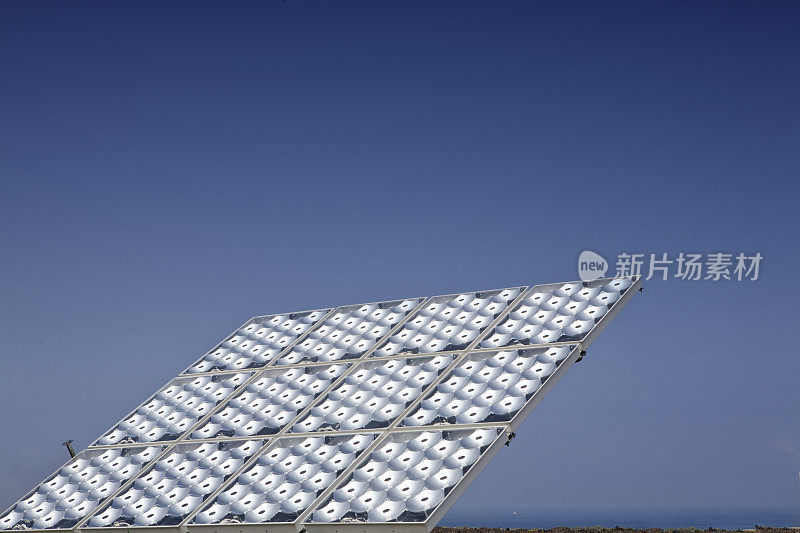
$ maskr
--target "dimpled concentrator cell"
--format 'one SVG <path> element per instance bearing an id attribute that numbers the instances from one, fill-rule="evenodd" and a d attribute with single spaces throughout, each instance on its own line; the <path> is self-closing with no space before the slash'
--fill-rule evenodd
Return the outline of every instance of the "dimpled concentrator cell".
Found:
<path id="1" fill-rule="evenodd" d="M 410 432 L 393 434 L 373 451 L 364 463 L 358 466 L 346 480 L 338 485 L 329 498 L 312 513 L 311 522 L 341 522 L 352 521 L 385 522 L 422 522 L 429 516 L 499 434 L 498 427 L 472 430 Z"/>
<path id="2" fill-rule="evenodd" d="M 559 342 L 572 342 L 581 340 L 593 329 L 595 325 L 622 296 L 632 284 L 634 280 L 630 278 L 616 278 L 618 279 L 555 284 L 534 288 L 479 345 L 484 348 L 494 348 L 521 344 L 526 345 L 535 345 Z"/>
<path id="3" fill-rule="evenodd" d="M 567 357 L 575 346 L 562 345 L 546 348 L 536 348 L 473 353 L 468 356 L 441 381 L 433 392 L 421 402 L 417 408 L 404 418 L 402 426 L 416 426 L 445 423 L 450 424 L 509 421 Z"/>
<path id="4" fill-rule="evenodd" d="M 342 471 L 353 463 L 359 455 L 375 438 L 374 433 L 342 436 L 319 436 L 278 440 L 278 445 L 268 449 L 246 470 L 240 475 L 191 521 L 197 524 L 291 522 L 309 506 L 324 489 L 331 485 Z"/>
<path id="5" fill-rule="evenodd" d="M 274 434 L 291 421 L 301 410 L 307 406 L 347 369 L 347 364 L 304 367 L 275 368 L 264 371 L 242 391 L 227 401 L 225 405 L 200 427 L 192 433 L 192 438 L 203 438 L 263 435 Z"/>
<path id="6" fill-rule="evenodd" d="M 137 474 L 163 450 L 163 446 L 149 446 L 134 448 L 119 448 L 104 450 L 84 450 L 27 496 L 18 502 L 4 515 L 0 517 L 0 530 L 23 529 L 41 529 L 70 528 L 100 505 L 125 482 Z"/>
<path id="7" fill-rule="evenodd" d="M 367 361 L 361 364 L 335 389 L 314 406 L 304 418 L 293 426 L 292 432 L 307 432 L 321 430 L 345 430 L 368 429 L 387 427 L 414 400 L 418 398 L 424 388 L 435 380 L 454 358 L 450 355 L 432 357 L 406 358 L 378 361 Z"/>
<path id="8" fill-rule="evenodd" d="M 390 356 L 399 354 L 428 353 L 462 349 L 474 340 L 521 292 L 520 288 L 505 289 L 436 297 L 432 298 L 412 317 L 374 352 L 374 356 Z"/>
<path id="9" fill-rule="evenodd" d="M 221 370 L 240 370 L 264 366 L 306 332 L 330 310 L 311 311 L 254 318 L 188 369 L 185 373 L 207 372 Z"/>
<path id="10" fill-rule="evenodd" d="M 209 413 L 213 408 L 232 394 L 236 388 L 244 384 L 250 373 L 208 375 L 176 378 L 143 405 L 94 443 L 95 446 L 128 443 L 149 442 L 174 440 L 190 429 L 196 422 Z"/>
<path id="11" fill-rule="evenodd" d="M 206 498 L 219 487 L 242 466 L 247 459 L 259 450 L 264 442 L 252 440 L 186 444 L 176 445 L 148 471 L 142 474 L 129 486 L 89 520 L 87 527 L 176 525 L 203 503 Z"/>
<path id="12" fill-rule="evenodd" d="M 355 358 L 364 354 L 372 347 L 418 305 L 421 299 L 413 299 L 343 307 L 338 309 L 308 334 L 306 338 L 278 360 L 277 364 L 293 364 L 301 362 L 332 361 Z"/>

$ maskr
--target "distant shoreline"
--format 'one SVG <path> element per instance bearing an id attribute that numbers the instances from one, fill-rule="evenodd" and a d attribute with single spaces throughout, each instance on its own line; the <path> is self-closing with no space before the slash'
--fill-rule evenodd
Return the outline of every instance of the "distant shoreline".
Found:
<path id="1" fill-rule="evenodd" d="M 800 526 L 800 507 L 756 507 L 752 508 L 734 507 L 685 508 L 675 507 L 630 508 L 620 507 L 582 508 L 487 508 L 468 507 L 451 509 L 439 523 L 440 527 L 455 529 L 467 528 L 478 531 L 485 527 L 487 532 L 491 530 L 538 531 L 620 531 L 619 527 L 625 531 L 708 531 L 710 527 L 717 531 L 751 531 L 756 528 L 773 528 L 777 531 Z M 798 533 L 797 529 L 789 529 Z"/>
<path id="2" fill-rule="evenodd" d="M 754 529 L 718 529 L 712 528 L 702 529 L 690 527 L 686 528 L 670 528 L 666 529 L 658 528 L 636 529 L 638 528 L 616 527 L 611 528 L 603 527 L 583 527 L 579 528 L 559 527 L 548 529 L 525 529 L 490 527 L 436 527 L 432 533 L 506 533 L 510 531 L 516 533 L 528 532 L 533 533 L 645 533 L 711 531 L 722 533 L 742 533 L 746 532 L 771 533 L 798 533 L 800 528 L 794 527 L 775 528 L 771 527 L 758 527 Z"/>

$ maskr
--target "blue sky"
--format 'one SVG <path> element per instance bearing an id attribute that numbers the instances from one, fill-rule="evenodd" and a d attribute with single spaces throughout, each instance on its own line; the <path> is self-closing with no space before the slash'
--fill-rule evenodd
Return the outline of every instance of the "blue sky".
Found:
<path id="1" fill-rule="evenodd" d="M 550 3 L 506 2 L 319 2 L 290 0 L 249 3 L 4 2 L 0 8 L 0 273 L 0 436 L 0 508 L 9 505 L 66 460 L 65 438 L 81 449 L 250 316 L 396 298 L 575 279 L 579 251 L 593 249 L 612 259 L 620 252 L 760 252 L 764 258 L 757 282 L 650 281 L 593 346 L 588 358 L 568 373 L 459 502 L 456 507 L 797 506 L 800 459 L 797 328 L 798 152 L 800 145 L 800 6 L 790 2 Z"/>

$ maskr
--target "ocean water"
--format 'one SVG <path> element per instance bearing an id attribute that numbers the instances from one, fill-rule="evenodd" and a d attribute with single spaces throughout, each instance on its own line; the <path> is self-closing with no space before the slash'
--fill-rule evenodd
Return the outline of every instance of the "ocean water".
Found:
<path id="1" fill-rule="evenodd" d="M 475 526 L 509 528 L 523 528 L 586 527 L 599 526 L 603 527 L 658 528 L 683 528 L 750 529 L 756 526 L 789 527 L 800 526 L 800 506 L 785 508 L 710 508 L 702 509 L 656 508 L 649 509 L 641 508 L 549 509 L 452 509 L 438 525 L 445 526 Z"/>

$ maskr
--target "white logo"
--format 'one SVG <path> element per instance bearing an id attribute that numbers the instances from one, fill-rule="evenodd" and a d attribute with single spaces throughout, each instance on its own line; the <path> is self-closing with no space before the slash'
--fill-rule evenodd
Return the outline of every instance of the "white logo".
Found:
<path id="1" fill-rule="evenodd" d="M 592 251 L 585 250 L 580 253 L 578 260 L 578 270 L 579 276 L 582 281 L 589 281 L 603 277 L 608 269 L 608 262 L 600 255 Z"/>

